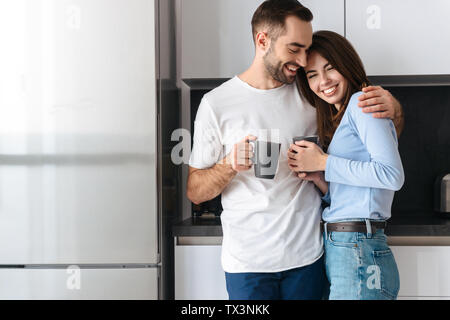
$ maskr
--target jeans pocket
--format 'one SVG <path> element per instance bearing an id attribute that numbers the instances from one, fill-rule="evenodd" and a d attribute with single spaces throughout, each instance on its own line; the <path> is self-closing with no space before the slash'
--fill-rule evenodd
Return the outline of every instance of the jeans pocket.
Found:
<path id="1" fill-rule="evenodd" d="M 390 299 L 396 299 L 400 288 L 400 282 L 398 269 L 395 260 L 394 256 L 391 250 L 387 249 L 388 250 L 373 251 L 373 257 L 375 264 L 378 268 L 380 279 L 380 285 L 381 293 Z"/>
<path id="2" fill-rule="evenodd" d="M 384 233 L 384 230 L 377 230 L 377 232 L 376 233 L 372 235 L 371 239 L 381 240 L 386 242 L 387 241 L 387 237 Z"/>
<path id="3" fill-rule="evenodd" d="M 329 232 L 328 235 L 328 239 L 330 244 L 334 246 L 341 247 L 355 248 L 358 246 L 357 243 L 356 236 L 354 232 Z"/>

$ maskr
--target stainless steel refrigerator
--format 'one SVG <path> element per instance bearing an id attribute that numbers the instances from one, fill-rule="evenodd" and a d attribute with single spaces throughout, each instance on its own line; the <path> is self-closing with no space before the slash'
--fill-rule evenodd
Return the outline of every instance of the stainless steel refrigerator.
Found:
<path id="1" fill-rule="evenodd" d="M 157 37 L 157 0 L 0 0 L 0 299 L 155 299 L 159 297 L 160 252 L 158 206 Z"/>

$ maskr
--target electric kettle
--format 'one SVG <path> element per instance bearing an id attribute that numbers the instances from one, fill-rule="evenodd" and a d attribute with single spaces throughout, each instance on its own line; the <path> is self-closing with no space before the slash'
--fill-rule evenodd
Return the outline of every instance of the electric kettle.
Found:
<path id="1" fill-rule="evenodd" d="M 443 174 L 438 176 L 435 182 L 434 195 L 434 207 L 435 211 L 443 213 L 448 213 L 450 217 L 450 173 Z"/>

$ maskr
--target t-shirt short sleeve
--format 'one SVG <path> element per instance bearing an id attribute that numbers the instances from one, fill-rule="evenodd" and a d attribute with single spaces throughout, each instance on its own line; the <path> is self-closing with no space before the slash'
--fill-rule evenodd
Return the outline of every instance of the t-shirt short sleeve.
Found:
<path id="1" fill-rule="evenodd" d="M 194 124 L 194 130 L 193 145 L 189 163 L 191 167 L 199 169 L 206 169 L 215 165 L 218 161 L 224 157 L 223 146 L 221 140 L 221 134 L 216 117 L 206 98 L 204 97 L 201 102 L 197 112 L 196 118 Z"/>

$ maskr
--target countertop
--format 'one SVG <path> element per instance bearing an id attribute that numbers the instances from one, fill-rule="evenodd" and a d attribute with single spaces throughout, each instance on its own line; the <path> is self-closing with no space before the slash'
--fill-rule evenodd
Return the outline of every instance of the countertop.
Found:
<path id="1" fill-rule="evenodd" d="M 403 214 L 401 216 L 394 213 L 392 218 L 388 220 L 388 226 L 385 232 L 387 236 L 398 237 L 450 237 L 450 213 L 447 219 L 444 215 L 439 215 L 433 212 L 416 214 L 410 216 Z M 212 216 L 205 217 L 192 217 L 175 223 L 172 228 L 172 235 L 175 237 L 222 237 L 222 230 L 220 218 Z"/>

